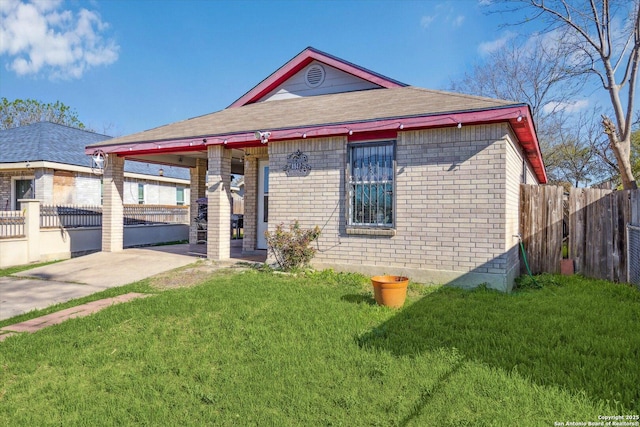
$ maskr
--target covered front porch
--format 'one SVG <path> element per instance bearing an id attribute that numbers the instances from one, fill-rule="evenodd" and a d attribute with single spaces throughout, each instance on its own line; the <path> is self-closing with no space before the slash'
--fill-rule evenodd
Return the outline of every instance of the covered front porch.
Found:
<path id="1" fill-rule="evenodd" d="M 201 255 L 216 261 L 234 259 L 264 262 L 266 258 L 266 243 L 263 232 L 267 230 L 268 212 L 268 149 L 258 141 L 251 141 L 246 144 L 207 144 L 207 138 L 187 142 L 181 141 L 180 147 L 170 144 L 157 143 L 155 150 L 149 150 L 147 143 L 140 149 L 134 146 L 112 148 L 102 147 L 91 154 L 103 173 L 103 209 L 102 250 L 106 252 L 122 251 L 123 247 L 123 226 L 122 222 L 124 167 L 125 159 L 138 160 L 171 167 L 185 167 L 190 169 L 190 213 L 189 252 L 194 255 Z M 232 240 L 231 224 L 232 204 L 231 185 L 232 175 L 243 175 L 245 185 L 243 239 Z M 198 221 L 198 199 L 206 201 L 206 222 Z"/>

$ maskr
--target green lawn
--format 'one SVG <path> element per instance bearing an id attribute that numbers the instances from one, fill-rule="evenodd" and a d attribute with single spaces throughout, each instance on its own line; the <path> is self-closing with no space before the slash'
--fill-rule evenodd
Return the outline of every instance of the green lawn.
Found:
<path id="1" fill-rule="evenodd" d="M 111 307 L 89 317 L 71 320 L 31 335 L 23 334 L 0 343 L 0 425 L 216 425 L 303 426 L 332 425 L 415 426 L 552 425 L 556 422 L 596 422 L 599 415 L 640 415 L 640 292 L 632 287 L 577 278 L 538 277 L 539 289 L 526 289 L 507 295 L 484 289 L 469 291 L 441 287 L 413 288 L 410 300 L 401 311 L 376 306 L 364 277 L 324 272 L 297 278 L 250 270 L 242 273 L 219 272 L 197 287 L 164 291 L 153 297 Z"/>

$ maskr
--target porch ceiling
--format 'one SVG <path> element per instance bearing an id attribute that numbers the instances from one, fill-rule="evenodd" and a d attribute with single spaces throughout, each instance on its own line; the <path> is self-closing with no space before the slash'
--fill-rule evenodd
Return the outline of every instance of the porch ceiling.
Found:
<path id="1" fill-rule="evenodd" d="M 197 151 L 183 151 L 141 154 L 125 155 L 125 159 L 141 161 L 149 163 L 183 167 L 195 167 L 196 163 L 196 159 L 207 159 L 207 151 L 205 149 Z M 231 170 L 231 174 L 244 175 L 244 151 L 239 149 L 232 149 Z"/>

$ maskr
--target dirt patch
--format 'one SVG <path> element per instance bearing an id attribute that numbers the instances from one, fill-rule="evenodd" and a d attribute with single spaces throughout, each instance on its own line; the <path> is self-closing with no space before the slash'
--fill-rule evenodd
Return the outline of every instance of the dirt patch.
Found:
<path id="1" fill-rule="evenodd" d="M 229 264 L 219 263 L 209 260 L 201 260 L 194 264 L 157 275 L 150 278 L 150 286 L 156 289 L 163 290 L 181 288 L 186 288 L 198 285 L 208 279 L 213 275 L 225 271 L 231 271 L 236 272 L 252 268 L 252 265 L 242 264 Z"/>

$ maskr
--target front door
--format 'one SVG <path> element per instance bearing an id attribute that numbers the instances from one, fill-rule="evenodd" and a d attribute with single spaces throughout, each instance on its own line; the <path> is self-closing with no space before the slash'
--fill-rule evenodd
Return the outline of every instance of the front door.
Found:
<path id="1" fill-rule="evenodd" d="M 257 234 L 256 249 L 267 249 L 267 242 L 264 234 L 268 229 L 268 206 L 269 184 L 269 164 L 268 160 L 260 160 L 258 163 L 259 168 L 258 181 L 258 203 Z"/>
<path id="2" fill-rule="evenodd" d="M 19 210 L 20 206 L 17 200 L 24 199 L 34 199 L 33 184 L 33 179 L 15 179 L 15 189 L 14 193 L 15 197 L 13 201 L 14 204 L 13 207 L 14 210 Z"/>

